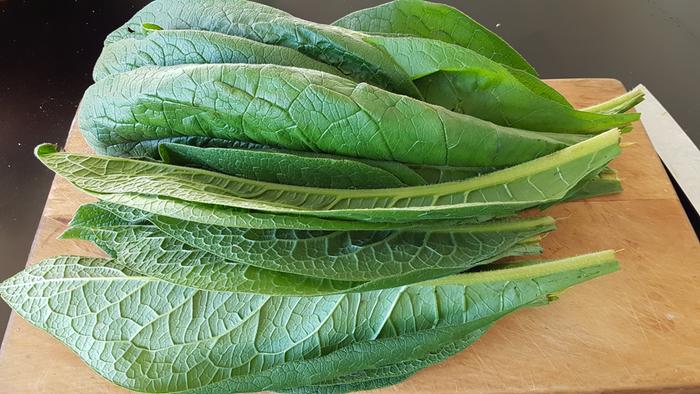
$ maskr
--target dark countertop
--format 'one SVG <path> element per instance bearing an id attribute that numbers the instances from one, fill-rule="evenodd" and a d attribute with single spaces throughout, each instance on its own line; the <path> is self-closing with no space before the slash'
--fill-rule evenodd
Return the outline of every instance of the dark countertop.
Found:
<path id="1" fill-rule="evenodd" d="M 56 0 L 51 2 L 0 0 L 0 145 L 0 251 L 0 281 L 12 275 L 24 266 L 53 175 L 31 156 L 33 147 L 42 142 L 63 142 L 83 91 L 91 82 L 91 70 L 106 34 L 121 24 L 148 1 L 97 2 L 84 0 Z M 605 0 L 586 1 L 574 0 L 453 0 L 446 2 L 464 11 L 506 39 L 530 61 L 544 78 L 601 77 L 618 78 L 630 89 L 641 82 L 660 100 L 696 144 L 700 145 L 700 101 L 693 97 L 693 91 L 700 91 L 700 27 L 696 20 L 700 15 L 700 0 L 619 0 L 612 2 Z M 384 2 L 363 0 L 273 0 L 264 2 L 313 21 L 329 22 L 353 10 Z M 0 302 L 0 335 L 3 331 L 10 310 Z"/>

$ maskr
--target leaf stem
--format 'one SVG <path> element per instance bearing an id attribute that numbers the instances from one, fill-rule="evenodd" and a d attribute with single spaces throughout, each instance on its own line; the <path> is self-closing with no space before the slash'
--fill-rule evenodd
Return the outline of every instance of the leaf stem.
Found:
<path id="1" fill-rule="evenodd" d="M 428 286 L 441 285 L 468 285 L 480 283 L 489 283 L 505 281 L 510 281 L 529 278 L 533 279 L 551 275 L 568 271 L 579 270 L 599 266 L 606 272 L 612 272 L 618 268 L 618 264 L 613 250 L 607 250 L 599 252 L 593 253 L 551 261 L 539 262 L 526 261 L 517 263 L 510 264 L 505 268 L 498 268 L 491 270 L 461 274 L 424 282 L 420 284 Z"/>
<path id="2" fill-rule="evenodd" d="M 581 111 L 605 114 L 616 114 L 625 112 L 644 100 L 644 92 L 639 85 L 632 90 L 624 94 L 607 101 L 595 105 L 580 109 Z"/>

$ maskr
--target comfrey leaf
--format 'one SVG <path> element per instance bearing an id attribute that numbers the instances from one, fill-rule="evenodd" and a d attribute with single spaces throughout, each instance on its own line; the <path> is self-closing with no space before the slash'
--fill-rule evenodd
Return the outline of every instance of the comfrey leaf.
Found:
<path id="1" fill-rule="evenodd" d="M 97 152 L 131 157 L 135 146 L 143 147 L 148 141 L 153 150 L 148 156 L 157 157 L 157 143 L 179 137 L 201 137 L 250 142 L 291 150 L 323 153 L 375 160 L 397 161 L 412 164 L 444 165 L 460 167 L 499 167 L 521 163 L 563 148 L 570 143 L 549 135 L 499 126 L 489 122 L 368 85 L 319 71 L 274 65 L 244 64 L 197 64 L 166 67 L 147 67 L 113 75 L 97 82 L 86 91 L 80 109 L 80 129 L 88 142 Z"/>
<path id="2" fill-rule="evenodd" d="M 245 0 L 157 0 L 148 4 L 123 25 L 109 35 L 105 41 L 106 46 L 127 38 L 142 38 L 145 34 L 140 27 L 145 23 L 156 24 L 166 30 L 200 30 L 216 32 L 245 38 L 268 44 L 294 49 L 309 57 L 332 66 L 357 81 L 362 81 L 403 94 L 417 97 L 421 95 L 400 68 L 380 50 L 365 42 L 361 38 L 362 34 L 346 29 L 305 21 L 273 7 Z"/>
<path id="3" fill-rule="evenodd" d="M 137 68 L 148 66 L 168 66 L 184 64 L 229 63 L 272 64 L 313 69 L 337 75 L 344 76 L 337 68 L 315 60 L 293 49 L 261 43 L 250 39 L 213 32 L 193 30 L 159 30 L 152 31 L 145 37 L 139 39 L 133 38 L 124 39 L 107 46 L 103 50 L 94 67 L 93 76 L 95 82 L 116 73 L 130 71 Z"/>
<path id="4" fill-rule="evenodd" d="M 158 392 L 242 392 L 272 389 L 284 390 L 320 384 L 355 373 L 426 357 L 451 343 L 482 333 L 496 319 L 521 307 L 548 303 L 548 294 L 557 293 L 570 286 L 615 270 L 618 266 L 611 251 L 551 262 L 510 266 L 506 268 L 454 276 L 435 281 L 385 290 L 317 297 L 279 297 L 227 292 L 207 291 L 176 285 L 140 275 L 107 260 L 75 257 L 57 257 L 29 267 L 0 285 L 0 295 L 23 317 L 61 340 L 104 377 L 132 390 Z"/>
<path id="5" fill-rule="evenodd" d="M 345 281 L 372 281 L 409 276 L 417 281 L 429 279 L 439 272 L 459 272 L 487 263 L 506 255 L 518 255 L 538 250 L 536 241 L 539 236 L 554 229 L 554 220 L 548 217 L 516 220 L 473 225 L 460 225 L 435 227 L 421 226 L 403 229 L 378 231 L 319 231 L 234 228 L 196 223 L 158 215 L 148 215 L 149 225 L 135 225 L 127 219 L 135 214 L 124 214 L 124 207 L 113 204 L 99 203 L 84 205 L 79 209 L 72 222 L 79 224 L 68 230 L 64 237 L 76 237 L 96 241 L 103 249 L 116 251 L 113 255 L 123 261 L 135 261 L 141 266 L 149 265 L 149 259 L 172 261 L 169 251 L 189 260 L 188 266 L 197 265 L 205 258 L 213 264 L 218 260 L 221 266 L 236 263 L 254 266 L 263 269 L 321 278 Z M 105 217 L 110 215 L 114 217 L 100 224 L 91 217 Z M 534 241 L 533 249 L 525 248 Z M 218 282 L 214 276 L 210 282 Z M 406 281 L 394 285 L 410 283 Z"/>
<path id="6" fill-rule="evenodd" d="M 451 219 L 481 221 L 495 217 L 512 215 L 524 209 L 563 199 L 572 188 L 592 173 L 596 173 L 620 152 L 618 131 L 612 130 L 547 156 L 516 166 L 463 181 L 434 185 L 386 189 L 367 189 L 357 190 L 314 188 L 285 185 L 249 180 L 198 169 L 127 159 L 56 152 L 54 145 L 42 145 L 36 148 L 37 157 L 46 165 L 81 189 L 101 196 L 134 193 L 154 195 L 200 203 L 292 215 L 306 215 L 322 218 L 387 222 L 406 222 L 420 220 Z"/>
<path id="7" fill-rule="evenodd" d="M 345 16 L 334 22 L 333 25 L 359 31 L 372 33 L 399 34 L 434 39 L 468 48 L 496 62 L 536 75 L 535 71 L 519 53 L 500 37 L 457 9 L 447 5 L 419 0 L 395 0 L 378 6 L 356 11 Z"/>

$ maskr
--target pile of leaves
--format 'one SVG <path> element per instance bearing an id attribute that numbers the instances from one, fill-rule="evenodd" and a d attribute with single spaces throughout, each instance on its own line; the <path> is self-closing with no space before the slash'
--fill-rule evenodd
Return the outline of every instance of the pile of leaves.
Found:
<path id="1" fill-rule="evenodd" d="M 519 216 L 525 210 L 620 191 L 620 182 L 607 164 L 620 153 L 620 137 L 639 116 L 625 112 L 643 99 L 637 90 L 590 108 L 578 109 L 538 78 L 534 69 L 504 41 L 453 7 L 416 0 L 400 0 L 352 13 L 328 26 L 303 20 L 275 8 L 242 0 L 155 0 L 108 37 L 94 70 L 95 83 L 86 92 L 79 111 L 81 133 L 98 155 L 62 152 L 48 143 L 35 148 L 37 157 L 49 168 L 100 201 L 80 206 L 63 237 L 91 241 L 112 258 L 60 256 L 35 264 L 0 285 L 0 294 L 20 315 L 65 343 L 99 374 L 121 386 L 141 392 L 223 393 L 268 390 L 283 392 L 347 392 L 393 385 L 471 345 L 502 316 L 521 308 L 549 303 L 565 288 L 618 269 L 613 252 L 607 251 L 553 261 L 511 259 L 541 253 L 540 240 L 556 226 L 552 217 Z"/>

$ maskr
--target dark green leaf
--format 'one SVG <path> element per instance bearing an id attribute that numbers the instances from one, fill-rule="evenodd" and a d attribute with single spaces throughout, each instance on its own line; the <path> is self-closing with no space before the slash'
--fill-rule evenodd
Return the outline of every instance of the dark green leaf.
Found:
<path id="1" fill-rule="evenodd" d="M 503 39 L 460 11 L 447 5 L 418 0 L 395 0 L 388 3 L 354 12 L 334 22 L 333 25 L 364 32 L 392 34 L 396 33 L 439 40 L 445 42 L 459 45 L 474 51 L 496 62 L 508 65 L 517 69 L 521 69 L 528 73 L 537 75 L 535 71 L 520 54 L 516 51 Z"/>
<path id="2" fill-rule="evenodd" d="M 269 6 L 245 0 L 157 0 L 148 4 L 123 25 L 106 37 L 105 43 L 110 44 L 126 38 L 140 38 L 145 34 L 140 27 L 145 23 L 157 24 L 166 30 L 200 30 L 217 32 L 246 38 L 268 44 L 294 49 L 316 60 L 331 65 L 357 81 L 364 81 L 403 94 L 420 98 L 420 94 L 407 76 L 382 51 L 363 41 L 362 34 L 354 31 L 306 21 Z"/>
<path id="3" fill-rule="evenodd" d="M 162 30 L 155 31 L 140 39 L 130 38 L 118 41 L 105 47 L 97 61 L 93 73 L 93 78 L 97 81 L 115 73 L 123 72 L 146 66 L 169 66 L 183 64 L 228 63 L 273 64 L 313 69 L 337 75 L 344 76 L 338 69 L 310 58 L 293 49 L 265 44 L 245 38 L 213 32 L 190 30 Z"/>
<path id="4" fill-rule="evenodd" d="M 470 115 L 505 126 L 529 130 L 560 133 L 598 133 L 612 128 L 625 126 L 639 118 L 639 114 L 606 114 L 574 110 L 569 103 L 562 104 L 563 98 L 535 77 L 521 72 L 513 74 L 505 67 L 465 48 L 435 40 L 411 37 L 369 37 L 365 39 L 385 50 L 406 72 L 414 81 L 426 101 L 454 111 Z"/>
<path id="5" fill-rule="evenodd" d="M 498 167 L 521 163 L 560 149 L 568 144 L 539 133 L 507 128 L 410 98 L 318 71 L 271 65 L 239 64 L 207 64 L 144 68 L 113 75 L 98 82 L 87 90 L 81 104 L 80 127 L 86 139 L 97 152 L 113 155 L 132 155 L 132 145 L 179 136 L 194 136 L 252 142 L 297 151 L 317 152 L 375 160 L 396 161 L 407 163 L 464 167 Z M 150 155 L 157 157 L 156 145 Z"/>

